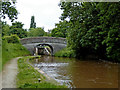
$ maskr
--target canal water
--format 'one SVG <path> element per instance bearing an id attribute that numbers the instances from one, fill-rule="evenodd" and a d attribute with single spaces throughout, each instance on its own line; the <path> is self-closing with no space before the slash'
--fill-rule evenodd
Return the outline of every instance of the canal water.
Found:
<path id="1" fill-rule="evenodd" d="M 41 70 L 45 72 L 48 76 L 54 79 L 62 85 L 63 84 L 67 85 L 70 89 L 70 87 L 73 88 L 118 88 L 118 64 L 103 61 L 87 60 L 78 60 L 74 58 L 64 58 L 48 56 L 42 56 L 41 59 L 38 59 L 32 60 L 32 64 L 36 67 L 37 67 Z"/>

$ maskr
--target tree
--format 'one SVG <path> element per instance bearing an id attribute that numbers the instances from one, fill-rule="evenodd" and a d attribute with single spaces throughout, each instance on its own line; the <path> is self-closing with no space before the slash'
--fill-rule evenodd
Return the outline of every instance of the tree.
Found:
<path id="1" fill-rule="evenodd" d="M 28 32 L 28 36 L 31 37 L 35 37 L 44 36 L 45 31 L 44 30 L 43 28 L 39 27 L 37 28 L 31 28 Z"/>
<path id="2" fill-rule="evenodd" d="M 115 2 L 113 3 L 103 3 L 105 4 L 100 3 L 99 2 L 98 7 L 100 10 L 99 17 L 100 15 L 99 23 L 100 21 L 100 26 L 102 29 L 103 30 L 99 33 L 103 35 L 101 36 L 104 36 L 104 38 L 102 42 L 103 45 L 106 45 L 106 54 L 109 59 L 118 60 L 120 61 L 120 47 L 119 49 L 120 43 L 120 24 L 119 26 L 120 20 L 120 9 L 119 11 L 120 7 L 120 2 L 116 3 Z"/>
<path id="3" fill-rule="evenodd" d="M 120 6 L 120 2 L 116 3 L 106 2 L 107 3 L 89 2 L 80 3 L 70 2 L 64 2 L 60 4 L 60 8 L 64 11 L 63 12 L 61 16 L 61 20 L 66 20 L 64 19 L 69 18 L 68 26 L 67 33 L 68 31 L 68 36 L 67 38 L 68 42 L 68 46 L 72 48 L 75 52 L 77 57 L 81 56 L 85 56 L 84 57 L 87 55 L 94 54 L 97 56 L 97 55 L 101 58 L 105 59 L 106 58 L 112 60 L 119 60 L 120 62 L 120 51 L 119 47 L 120 43 L 120 33 L 119 28 L 120 28 L 119 24 L 120 20 L 120 10 L 119 12 Z"/>
<path id="4" fill-rule="evenodd" d="M 30 28 L 36 28 L 35 17 L 33 16 L 32 15 L 31 20 Z"/>
<path id="5" fill-rule="evenodd" d="M 2 22 L 2 36 L 8 36 L 9 35 L 9 31 L 10 27 L 6 22 Z"/>
<path id="6" fill-rule="evenodd" d="M 15 0 L 10 1 L 12 2 L 8 1 L 0 1 L 1 4 L 2 2 L 2 6 L 0 14 L 3 20 L 4 19 L 7 17 L 11 20 L 12 23 L 16 18 L 17 20 L 18 11 L 16 10 L 15 3 L 16 3 Z"/>
<path id="7" fill-rule="evenodd" d="M 63 22 L 60 21 L 59 23 L 54 26 L 56 26 L 51 32 L 51 36 L 54 37 L 61 37 L 66 38 L 67 34 L 68 25 L 66 24 L 68 24 L 67 21 L 63 21 Z"/>
<path id="8" fill-rule="evenodd" d="M 10 33 L 8 34 L 15 34 L 19 36 L 19 38 L 22 38 L 27 37 L 27 31 L 23 29 L 23 25 L 25 25 L 20 22 L 16 22 L 11 24 L 13 25 L 10 27 Z"/>

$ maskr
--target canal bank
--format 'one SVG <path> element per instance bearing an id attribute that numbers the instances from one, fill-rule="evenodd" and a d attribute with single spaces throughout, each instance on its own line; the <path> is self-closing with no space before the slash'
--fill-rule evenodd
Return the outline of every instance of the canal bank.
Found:
<path id="1" fill-rule="evenodd" d="M 20 88 L 63 88 L 67 87 L 63 85 L 58 85 L 58 83 L 55 84 L 53 81 L 47 81 L 46 77 L 39 72 L 35 69 L 29 64 L 28 64 L 27 60 L 31 57 L 25 57 L 18 60 L 18 67 L 17 82 L 17 87 Z"/>
<path id="2" fill-rule="evenodd" d="M 37 60 L 41 58 L 41 56 L 31 56 L 26 60 L 28 64 L 32 66 L 32 67 L 46 78 L 46 81 L 51 82 L 54 84 L 59 84 L 57 85 L 61 84 L 59 83 L 50 77 L 44 72 L 37 67 L 36 67 L 32 64 L 31 63 L 32 60 Z"/>

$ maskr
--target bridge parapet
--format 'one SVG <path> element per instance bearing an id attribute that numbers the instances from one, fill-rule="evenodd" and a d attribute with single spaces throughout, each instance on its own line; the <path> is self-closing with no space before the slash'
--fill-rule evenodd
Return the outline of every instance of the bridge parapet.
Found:
<path id="1" fill-rule="evenodd" d="M 22 44 L 26 44 L 37 43 L 54 43 L 67 44 L 67 42 L 65 38 L 61 38 L 51 37 L 33 37 L 31 38 L 26 38 L 20 39 L 20 41 Z"/>

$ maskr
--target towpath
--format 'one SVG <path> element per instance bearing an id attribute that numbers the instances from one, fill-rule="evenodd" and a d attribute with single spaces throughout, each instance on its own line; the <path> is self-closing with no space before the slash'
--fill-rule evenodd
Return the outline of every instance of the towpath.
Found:
<path id="1" fill-rule="evenodd" d="M 3 88 L 16 88 L 16 76 L 18 71 L 16 70 L 18 69 L 17 66 L 17 60 L 21 57 L 16 57 L 18 58 L 15 58 L 7 62 L 4 67 L 2 71 L 1 73 L 0 71 L 0 89 Z M 2 81 L 2 82 L 1 83 L 1 81 Z"/>

